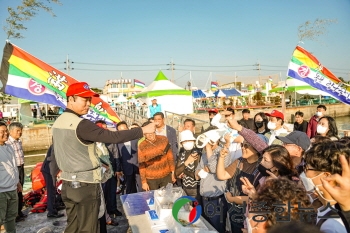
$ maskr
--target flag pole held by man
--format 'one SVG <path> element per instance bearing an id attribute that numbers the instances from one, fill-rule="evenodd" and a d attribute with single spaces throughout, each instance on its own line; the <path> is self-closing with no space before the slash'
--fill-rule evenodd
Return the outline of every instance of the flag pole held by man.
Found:
<path id="1" fill-rule="evenodd" d="M 155 133 L 155 123 L 151 123 L 144 127 L 129 130 L 113 132 L 99 127 L 89 120 L 80 117 L 87 113 L 91 104 L 91 98 L 100 96 L 91 90 L 88 84 L 84 82 L 77 82 L 69 86 L 66 93 L 67 99 L 67 107 L 63 114 L 58 117 L 53 126 L 53 142 L 57 163 L 61 171 L 61 178 L 63 179 L 62 194 L 62 198 L 66 206 L 67 220 L 67 224 L 65 232 L 98 232 L 98 218 L 102 216 L 104 211 L 104 205 L 101 201 L 102 190 L 100 184 L 103 177 L 102 166 L 98 157 L 94 150 L 95 146 L 95 142 L 112 143 L 120 143 L 129 141 L 140 138 L 146 133 Z M 105 167 L 108 172 L 109 168 Z"/>

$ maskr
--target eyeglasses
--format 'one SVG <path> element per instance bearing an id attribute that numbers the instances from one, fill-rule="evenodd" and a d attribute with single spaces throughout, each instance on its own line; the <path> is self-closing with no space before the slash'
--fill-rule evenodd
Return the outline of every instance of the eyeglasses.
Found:
<path id="1" fill-rule="evenodd" d="M 244 148 L 246 149 L 250 147 L 251 145 L 248 143 L 244 142 L 242 143 L 241 144 L 241 148 L 245 147 Z"/>
<path id="2" fill-rule="evenodd" d="M 308 170 L 317 171 L 317 170 L 313 168 L 309 168 L 306 163 L 303 165 L 303 171 L 306 173 Z"/>

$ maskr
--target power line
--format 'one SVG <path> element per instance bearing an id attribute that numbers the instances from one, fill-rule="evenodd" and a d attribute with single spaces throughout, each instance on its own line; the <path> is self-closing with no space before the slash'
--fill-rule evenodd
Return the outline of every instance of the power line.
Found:
<path id="1" fill-rule="evenodd" d="M 76 68 L 73 70 L 89 71 L 104 71 L 108 72 L 109 71 L 114 71 L 112 72 L 116 71 L 120 72 L 127 71 L 136 71 L 141 72 L 150 71 L 154 72 L 155 71 L 159 71 L 159 69 L 145 70 L 127 70 L 123 69 L 119 70 L 114 70 L 98 69 L 88 69 Z"/>
<path id="2" fill-rule="evenodd" d="M 120 64 L 111 64 L 95 63 L 90 63 L 78 62 L 74 62 L 77 64 L 90 65 L 105 66 L 164 66 L 167 64 L 156 64 L 140 65 L 136 65 L 138 64 L 134 65 Z"/>
<path id="3" fill-rule="evenodd" d="M 236 65 L 224 66 L 220 66 L 216 65 L 218 66 L 203 65 L 185 65 L 177 64 L 177 66 L 181 66 L 194 67 L 240 67 L 255 66 L 253 65 Z"/>

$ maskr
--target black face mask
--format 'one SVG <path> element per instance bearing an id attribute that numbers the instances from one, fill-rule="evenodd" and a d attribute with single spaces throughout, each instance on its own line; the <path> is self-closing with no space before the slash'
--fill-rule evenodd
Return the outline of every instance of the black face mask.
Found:
<path id="1" fill-rule="evenodd" d="M 259 164 L 258 167 L 258 171 L 264 176 L 270 176 L 267 172 L 267 171 L 272 172 L 270 169 L 268 169 L 261 164 Z"/>
<path id="2" fill-rule="evenodd" d="M 261 128 L 263 126 L 264 122 L 262 121 L 257 121 L 256 120 L 255 125 L 257 128 Z"/>

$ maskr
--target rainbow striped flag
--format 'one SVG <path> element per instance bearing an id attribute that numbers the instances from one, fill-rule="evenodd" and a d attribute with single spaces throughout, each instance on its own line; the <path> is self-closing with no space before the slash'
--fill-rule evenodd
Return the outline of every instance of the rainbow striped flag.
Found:
<path id="1" fill-rule="evenodd" d="M 211 82 L 211 90 L 217 90 L 219 86 L 218 82 Z"/>
<path id="2" fill-rule="evenodd" d="M 40 60 L 13 44 L 7 42 L 4 49 L 0 73 L 0 79 L 3 85 L 1 91 L 7 94 L 20 98 L 28 100 L 50 104 L 61 107 L 64 109 L 66 108 L 66 92 L 69 85 L 78 82 L 77 80 Z M 100 97 L 93 97 L 91 106 L 89 112 L 85 115 L 83 117 L 94 122 L 98 120 L 105 120 L 109 125 L 120 121 L 119 117 L 111 108 L 108 103 L 104 102 Z"/>
<path id="3" fill-rule="evenodd" d="M 134 79 L 134 84 L 135 88 L 145 88 L 145 83 L 142 82 L 136 79 Z"/>
<path id="4" fill-rule="evenodd" d="M 293 55 L 288 67 L 287 76 L 293 78 L 300 80 L 307 83 L 313 87 L 328 93 L 333 97 L 346 104 L 350 104 L 350 97 L 349 86 L 345 84 L 339 79 L 330 71 L 319 62 L 317 58 L 303 48 L 299 46 L 297 46 L 293 53 Z"/>

